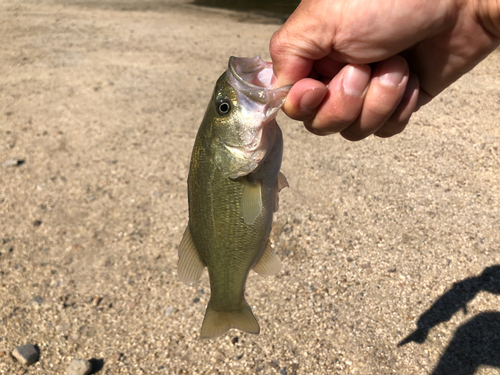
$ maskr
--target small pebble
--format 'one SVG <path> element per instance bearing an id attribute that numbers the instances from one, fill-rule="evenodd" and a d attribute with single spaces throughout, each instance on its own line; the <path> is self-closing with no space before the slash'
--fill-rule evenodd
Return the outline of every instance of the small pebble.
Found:
<path id="1" fill-rule="evenodd" d="M 68 331 L 71 327 L 72 326 L 68 323 L 63 323 L 61 324 L 56 326 L 56 328 L 55 328 L 57 333 L 64 333 Z"/>
<path id="2" fill-rule="evenodd" d="M 175 312 L 179 310 L 177 308 L 173 306 L 170 306 L 165 309 L 165 315 L 168 317 L 175 313 Z"/>
<path id="3" fill-rule="evenodd" d="M 31 301 L 32 305 L 37 308 L 41 306 L 44 301 L 42 297 L 38 295 L 34 297 L 33 298 Z"/>
<path id="4" fill-rule="evenodd" d="M 92 301 L 91 305 L 93 306 L 91 307 L 97 307 L 100 303 L 102 300 L 102 298 L 98 296 L 95 296 Z"/>
<path id="5" fill-rule="evenodd" d="M 275 361 L 271 361 L 267 363 L 270 367 L 272 367 L 277 370 L 280 368 L 277 362 Z"/>
<path id="6" fill-rule="evenodd" d="M 8 253 L 12 253 L 14 251 L 14 247 L 11 245 L 6 245 L 5 247 L 4 245 L 4 250 Z"/>
<path id="7" fill-rule="evenodd" d="M 79 340 L 80 336 L 78 333 L 74 333 L 76 334 L 72 334 L 67 338 L 71 341 L 74 341 L 75 342 Z"/>
<path id="8" fill-rule="evenodd" d="M 12 356 L 17 359 L 17 361 L 24 365 L 28 366 L 38 361 L 39 357 L 39 352 L 37 348 L 32 344 L 27 344 L 15 348 L 12 353 Z"/>
<path id="9" fill-rule="evenodd" d="M 111 356 L 111 360 L 118 362 L 119 361 L 123 358 L 123 354 L 118 352 L 116 353 L 115 353 Z"/>
<path id="10" fill-rule="evenodd" d="M 2 165 L 4 167 L 9 167 L 18 166 L 24 163 L 24 160 L 15 158 L 11 159 L 10 159 L 3 162 Z"/>
<path id="11" fill-rule="evenodd" d="M 112 263 L 110 259 L 106 258 L 101 258 L 98 262 L 98 266 L 103 267 L 110 267 L 108 266 L 112 265 Z"/>
<path id="12" fill-rule="evenodd" d="M 92 366 L 90 362 L 88 360 L 82 359 L 73 359 L 73 360 L 67 368 L 66 370 L 66 374 L 69 375 L 86 375 L 90 374 L 92 370 Z"/>

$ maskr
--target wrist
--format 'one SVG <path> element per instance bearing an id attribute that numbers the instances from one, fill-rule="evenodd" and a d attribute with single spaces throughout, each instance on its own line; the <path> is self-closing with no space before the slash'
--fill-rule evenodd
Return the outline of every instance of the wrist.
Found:
<path id="1" fill-rule="evenodd" d="M 482 25 L 486 30 L 497 38 L 500 38 L 500 0 L 476 0 L 477 8 L 477 15 Z"/>

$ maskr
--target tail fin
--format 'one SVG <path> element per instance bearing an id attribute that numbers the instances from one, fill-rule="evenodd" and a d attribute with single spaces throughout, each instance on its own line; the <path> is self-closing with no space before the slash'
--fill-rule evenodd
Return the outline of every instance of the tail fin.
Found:
<path id="1" fill-rule="evenodd" d="M 204 320 L 201 329 L 201 339 L 211 338 L 215 338 L 224 334 L 231 328 L 235 328 L 250 333 L 257 334 L 261 331 L 258 323 L 252 312 L 250 307 L 244 299 L 239 310 L 227 311 L 216 311 L 211 305 L 211 301 L 209 301 L 206 311 Z"/>

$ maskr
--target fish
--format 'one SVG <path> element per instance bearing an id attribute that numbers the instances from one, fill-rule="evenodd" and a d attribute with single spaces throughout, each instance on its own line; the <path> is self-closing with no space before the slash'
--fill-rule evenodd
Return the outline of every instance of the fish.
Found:
<path id="1" fill-rule="evenodd" d="M 281 263 L 275 253 L 269 240 L 274 214 L 279 208 L 279 191 L 288 185 L 286 177 L 280 172 L 283 149 L 283 136 L 275 118 L 292 86 L 276 87 L 277 79 L 273 72 L 272 63 L 263 61 L 258 55 L 252 58 L 230 57 L 227 70 L 218 79 L 195 140 L 191 157 L 188 179 L 189 220 L 178 250 L 178 278 L 187 285 L 193 285 L 199 280 L 204 269 L 208 269 L 211 293 L 200 332 L 201 339 L 216 338 L 233 328 L 253 334 L 259 334 L 261 328 L 245 298 L 245 286 L 248 275 L 251 269 L 262 275 L 274 275 L 281 270 Z"/>

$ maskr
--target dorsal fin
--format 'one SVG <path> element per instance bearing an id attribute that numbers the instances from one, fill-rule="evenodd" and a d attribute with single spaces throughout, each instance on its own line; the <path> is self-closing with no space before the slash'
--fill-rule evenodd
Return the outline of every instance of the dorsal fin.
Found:
<path id="1" fill-rule="evenodd" d="M 289 187 L 289 184 L 285 175 L 280 171 L 278 175 L 278 180 L 277 178 L 278 184 L 278 189 L 280 192 L 283 188 L 288 187 Z"/>
<path id="2" fill-rule="evenodd" d="M 273 211 L 276 212 L 279 210 L 279 192 L 284 188 L 289 186 L 287 179 L 284 175 L 283 173 L 279 172 L 278 176 L 274 190 L 274 201 Z"/>

